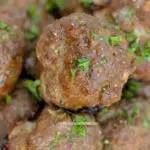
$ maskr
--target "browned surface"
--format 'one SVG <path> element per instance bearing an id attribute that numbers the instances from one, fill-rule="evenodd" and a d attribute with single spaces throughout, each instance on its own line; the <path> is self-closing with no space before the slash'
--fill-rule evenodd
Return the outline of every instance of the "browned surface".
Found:
<path id="1" fill-rule="evenodd" d="M 23 88 L 22 88 L 14 91 L 12 95 L 12 101 L 8 104 L 3 105 L 3 107 L 0 111 L 0 139 L 1 139 L 7 135 L 12 129 L 16 124 L 16 123 L 19 119 L 23 119 L 33 117 L 33 116 L 37 110 L 38 106 L 37 106 L 36 102 L 33 97 L 29 94 L 27 90 Z"/>
<path id="2" fill-rule="evenodd" d="M 5 42 L 1 37 L 0 40 L 0 98 L 4 97 L 5 96 L 12 91 L 13 88 L 15 84 L 18 79 L 22 69 L 22 60 L 23 62 L 22 53 L 22 49 L 24 44 L 24 40 L 23 34 L 19 28 L 18 29 L 17 25 L 11 24 L 7 21 L 2 19 L 2 21 L 0 18 L 0 21 L 5 22 L 11 28 L 14 33 L 12 36 L 9 32 L 8 32 L 4 30 L 0 30 L 0 34 L 6 35 L 7 39 Z"/>
<path id="3" fill-rule="evenodd" d="M 128 118 L 125 118 L 128 116 L 121 117 L 118 110 L 118 117 L 109 118 L 112 120 L 109 120 L 102 125 L 103 131 L 103 132 L 105 139 L 109 140 L 109 144 L 107 146 L 106 144 L 104 150 L 121 150 L 119 149 L 126 150 L 130 149 L 135 150 L 141 150 L 139 149 L 145 150 L 149 150 L 150 148 L 149 137 L 150 139 L 150 127 L 144 127 L 143 124 L 145 118 L 149 123 L 150 119 L 149 115 L 150 109 L 150 105 L 149 100 L 148 100 L 141 98 L 137 98 L 139 99 L 135 99 L 129 104 L 128 102 L 128 109 L 126 103 L 120 110 L 126 109 L 129 114 L 131 117 L 134 111 L 136 106 L 140 111 L 140 113 L 134 117 L 133 117 L 134 123 L 129 122 Z M 116 108 L 116 112 L 117 114 L 117 110 Z"/>
<path id="4" fill-rule="evenodd" d="M 28 126 L 22 125 L 15 128 L 9 137 L 8 149 L 15 150 L 23 149 L 34 150 L 49 150 L 51 144 L 55 138 L 57 132 L 60 132 L 60 138 L 57 143 L 54 147 L 55 150 L 64 150 L 62 149 L 68 150 L 75 149 L 82 150 L 86 149 L 95 150 L 102 150 L 102 145 L 101 141 L 102 137 L 100 129 L 98 125 L 92 116 L 86 115 L 84 116 L 88 117 L 88 121 L 94 123 L 94 125 L 87 125 L 86 128 L 86 133 L 85 137 L 78 137 L 77 139 L 71 140 L 70 137 L 73 124 L 72 120 L 71 120 L 70 116 L 61 110 L 57 110 L 51 107 L 46 107 L 42 112 L 37 121 L 35 129 L 33 129 L 31 133 L 30 130 L 32 126 Z M 20 128 L 22 128 L 25 136 L 23 139 L 23 135 L 20 131 Z M 30 129 L 28 130 L 26 131 L 28 132 L 24 132 L 28 128 Z M 20 136 L 21 140 L 18 140 Z M 18 149 L 17 148 L 18 145 Z"/>
<path id="5" fill-rule="evenodd" d="M 128 77 L 134 70 L 132 58 L 127 52 L 127 44 L 123 36 L 123 40 L 119 46 L 115 46 L 113 47 L 105 43 L 104 39 L 98 40 L 92 39 L 91 34 L 94 33 L 101 37 L 114 35 L 115 33 L 100 27 L 100 24 L 95 17 L 90 16 L 83 13 L 76 13 L 66 17 L 65 17 L 46 27 L 37 45 L 37 56 L 40 62 L 43 66 L 44 70 L 41 76 L 41 92 L 44 99 L 48 103 L 52 102 L 57 105 L 62 107 L 76 109 L 86 106 L 109 105 L 119 100 L 121 95 L 123 85 L 127 81 Z M 80 58 L 87 58 L 90 63 L 89 68 L 82 72 L 77 67 L 76 75 L 74 81 L 74 85 L 71 84 L 71 69 L 74 69 L 74 61 Z M 102 58 L 106 56 L 107 62 L 103 64 Z M 59 51 L 57 54 L 55 51 L 57 48 Z M 63 100 L 63 104 L 59 103 Z"/>

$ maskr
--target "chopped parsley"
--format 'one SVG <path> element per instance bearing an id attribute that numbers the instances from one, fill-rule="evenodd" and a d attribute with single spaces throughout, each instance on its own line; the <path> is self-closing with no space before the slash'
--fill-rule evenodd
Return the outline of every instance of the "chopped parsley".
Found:
<path id="1" fill-rule="evenodd" d="M 41 98 L 38 92 L 38 86 L 40 85 L 40 81 L 38 80 L 33 81 L 28 79 L 27 79 L 23 82 L 24 88 L 25 86 L 28 90 L 28 91 L 32 93 L 35 98 L 39 101 L 41 101 Z"/>
<path id="2" fill-rule="evenodd" d="M 128 7 L 126 17 L 128 18 L 132 16 L 133 16 L 133 15 L 135 12 L 134 8 L 132 7 Z"/>
<path id="3" fill-rule="evenodd" d="M 108 62 L 107 57 L 106 56 L 102 56 L 101 59 L 101 63 L 103 64 L 107 64 Z"/>
<path id="4" fill-rule="evenodd" d="M 60 134 L 61 136 L 60 132 L 57 132 L 54 140 L 51 144 L 50 147 L 50 149 L 53 149 L 56 145 L 60 139 Z"/>
<path id="5" fill-rule="evenodd" d="M 110 112 L 109 111 L 108 107 L 106 107 L 102 109 L 102 112 L 106 113 Z"/>
<path id="6" fill-rule="evenodd" d="M 60 51 L 58 49 L 54 49 L 54 52 L 57 53 Z"/>
<path id="7" fill-rule="evenodd" d="M 111 36 L 110 38 L 110 42 L 111 46 L 117 46 L 118 45 L 123 41 L 122 36 Z"/>
<path id="8" fill-rule="evenodd" d="M 123 98 L 128 99 L 129 99 L 133 98 L 136 93 L 138 92 L 140 85 L 141 84 L 137 81 L 132 79 L 129 79 L 125 86 L 123 90 Z"/>
<path id="9" fill-rule="evenodd" d="M 120 30 L 120 26 L 119 25 L 115 25 L 114 28 L 116 30 Z"/>
<path id="10" fill-rule="evenodd" d="M 59 8 L 60 10 L 65 9 L 65 0 L 46 0 L 46 11 L 48 11 L 52 12 L 55 7 Z"/>
<path id="11" fill-rule="evenodd" d="M 6 23 L 2 22 L 0 22 L 0 30 L 5 30 L 9 27 L 8 26 Z"/>
<path id="12" fill-rule="evenodd" d="M 7 104 L 8 104 L 12 101 L 12 97 L 9 95 L 8 94 L 5 98 Z"/>
<path id="13" fill-rule="evenodd" d="M 92 0 L 80 0 L 81 4 L 82 2 L 86 8 L 90 7 L 91 3 L 92 5 Z"/>
<path id="14" fill-rule="evenodd" d="M 110 141 L 106 139 L 104 139 L 103 144 L 107 145 L 110 144 Z"/>
<path id="15" fill-rule="evenodd" d="M 77 68 L 78 66 L 81 72 L 86 70 L 87 69 L 88 69 L 90 62 L 87 58 L 81 58 L 77 59 Z"/>
<path id="16" fill-rule="evenodd" d="M 14 35 L 14 31 L 5 23 L 4 22 L 0 22 L 0 30 L 4 30 L 8 32 L 10 35 Z M 7 35 L 3 34 L 0 34 L 1 39 L 2 39 L 6 42 L 8 39 Z"/>
<path id="17" fill-rule="evenodd" d="M 133 43 L 132 43 L 128 49 L 131 53 L 135 53 L 139 48 L 139 44 L 135 42 Z"/>
<path id="18" fill-rule="evenodd" d="M 137 36 L 132 32 L 134 31 L 130 31 L 126 33 L 126 39 L 129 43 L 133 42 L 137 40 Z"/>
<path id="19" fill-rule="evenodd" d="M 29 33 L 26 33 L 26 39 L 31 40 L 32 40 L 38 37 L 39 35 L 39 30 L 37 26 L 33 24 L 32 24 L 29 29 Z"/>
<path id="20" fill-rule="evenodd" d="M 74 81 L 76 74 L 76 69 L 71 69 L 71 85 L 74 85 Z"/>
<path id="21" fill-rule="evenodd" d="M 72 130 L 72 134 L 75 135 L 73 134 L 77 135 L 76 134 L 82 137 L 86 136 L 86 131 L 85 124 L 88 120 L 88 118 L 86 117 L 81 116 L 77 115 L 76 115 L 74 120 L 74 124 Z"/>
<path id="22" fill-rule="evenodd" d="M 32 5 L 28 7 L 27 10 L 31 17 L 35 20 L 41 19 L 39 18 L 41 17 L 37 15 L 37 9 L 36 5 Z"/>
<path id="23" fill-rule="evenodd" d="M 150 48 L 150 38 L 148 41 L 147 39 L 146 46 L 144 47 L 149 48 Z"/>
<path id="24" fill-rule="evenodd" d="M 149 126 L 149 121 L 146 119 L 144 119 L 143 122 L 143 126 L 144 128 L 148 128 Z"/>
<path id="25" fill-rule="evenodd" d="M 0 34 L 0 36 L 5 42 L 9 39 L 8 38 L 5 34 Z"/>

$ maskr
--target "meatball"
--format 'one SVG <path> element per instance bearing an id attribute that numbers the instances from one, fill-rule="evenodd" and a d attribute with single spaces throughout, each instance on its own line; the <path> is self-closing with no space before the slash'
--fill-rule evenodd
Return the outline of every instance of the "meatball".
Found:
<path id="1" fill-rule="evenodd" d="M 24 37 L 22 32 L 18 26 L 9 22 L 9 21 L 0 19 L 0 24 L 0 64 L 0 98 L 6 97 L 5 96 L 9 93 L 10 93 L 14 87 L 15 84 L 18 79 L 22 69 L 22 62 L 23 60 L 22 51 L 24 43 Z"/>
<path id="2" fill-rule="evenodd" d="M 8 5 L 0 5 L 0 16 L 1 20 L 6 20 L 13 24 L 17 25 L 18 26 L 19 26 L 22 30 L 25 22 L 25 20 L 26 15 L 25 11 L 20 8 L 15 9 L 17 8 L 16 7 Z"/>
<path id="3" fill-rule="evenodd" d="M 117 34 L 114 32 L 101 27 L 99 21 L 95 17 L 82 13 L 76 13 L 66 17 L 65 17 L 46 27 L 38 42 L 37 47 L 37 57 L 44 68 L 42 72 L 40 77 L 41 83 L 40 91 L 43 98 L 47 103 L 53 103 L 58 106 L 68 108 L 74 109 L 78 109 L 84 107 L 92 107 L 100 105 L 110 105 L 115 102 L 119 100 L 121 95 L 123 85 L 127 80 L 129 76 L 135 70 L 133 56 L 129 55 L 127 51 L 127 43 L 123 35 Z M 118 43 L 115 43 L 115 39 L 117 39 Z"/>
<path id="4" fill-rule="evenodd" d="M 142 95 L 137 98 L 133 98 L 133 99 L 129 101 L 123 100 L 119 103 L 110 107 L 107 109 L 105 108 L 102 112 L 98 112 L 96 116 L 98 122 L 99 122 L 103 132 L 104 140 L 104 149 L 107 150 L 121 150 L 119 149 L 126 150 L 130 149 L 135 150 L 143 149 L 145 150 L 149 150 L 150 146 L 149 142 L 150 134 L 150 126 L 149 128 L 150 114 L 150 99 L 148 98 L 140 97 L 144 95 Z"/>
<path id="5" fill-rule="evenodd" d="M 15 150 L 26 149 L 27 144 L 26 142 L 27 137 L 28 139 L 30 132 L 31 134 L 34 129 L 35 129 L 36 125 L 36 122 L 27 121 L 25 122 L 19 122 L 14 128 L 9 135 L 8 148 L 8 150 L 11 149 L 11 150 Z"/>
<path id="6" fill-rule="evenodd" d="M 101 138 L 101 134 L 99 126 L 95 121 L 92 115 L 78 114 L 78 119 L 79 122 L 75 122 L 76 124 L 74 125 L 70 116 L 62 110 L 59 109 L 59 110 L 53 107 L 48 107 L 46 106 L 39 117 L 36 123 L 36 127 L 33 127 L 33 123 L 32 125 L 31 122 L 29 126 L 24 125 L 28 123 L 26 123 L 20 127 L 15 127 L 9 137 L 8 148 L 9 149 L 14 150 L 23 148 L 32 150 L 48 150 L 53 148 L 57 150 L 64 149 L 69 149 L 67 150 L 76 149 L 82 150 L 84 149 L 97 150 L 97 149 L 101 150 L 102 149 Z M 24 133 L 25 137 L 24 135 L 18 131 L 23 127 L 26 132 Z M 84 121 L 88 121 L 85 123 L 94 123 L 91 125 L 92 124 L 87 125 L 83 125 Z M 78 124 L 79 128 L 78 129 L 77 123 L 81 123 L 82 125 Z M 80 135 L 76 134 L 79 131 Z M 76 116 L 72 116 L 74 119 L 77 115 Z M 30 129 L 26 131 L 26 128 Z M 21 144 L 24 143 L 26 144 Z"/>
<path id="7" fill-rule="evenodd" d="M 28 91 L 24 88 L 18 88 L 13 92 L 11 98 L 13 99 L 7 104 L 3 105 L 3 107 L 0 111 L 0 140 L 8 134 L 13 129 L 15 125 L 18 120 L 23 119 L 32 118 L 36 112 L 38 108 L 36 101 Z"/>
<path id="8" fill-rule="evenodd" d="M 122 29 L 127 32 L 130 30 L 133 30 L 133 33 L 137 36 L 137 40 L 136 42 L 143 48 L 144 41 L 150 39 L 150 35 L 149 37 L 150 31 L 149 27 L 150 21 L 150 2 L 146 0 L 134 1 L 127 0 L 123 1 L 116 1 L 118 0 L 114 1 L 113 0 L 111 8 L 114 9 L 113 16 L 116 22 L 120 25 L 121 29 Z M 139 62 L 139 64 L 137 66 L 137 70 L 133 76 L 135 78 L 145 80 L 150 80 L 150 74 L 149 76 L 150 68 L 149 58 L 148 61 L 146 60 L 143 62 Z M 150 56 L 150 50 L 147 49 L 147 50 Z"/>

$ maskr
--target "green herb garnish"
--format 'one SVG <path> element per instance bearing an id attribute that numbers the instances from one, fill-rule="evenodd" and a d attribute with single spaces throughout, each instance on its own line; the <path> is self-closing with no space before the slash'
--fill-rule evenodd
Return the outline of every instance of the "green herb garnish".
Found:
<path id="1" fill-rule="evenodd" d="M 108 145 L 110 144 L 110 141 L 106 139 L 104 139 L 103 144 Z"/>
<path id="2" fill-rule="evenodd" d="M 129 79 L 125 86 L 123 90 L 123 98 L 129 99 L 133 98 L 135 94 L 139 91 L 140 83 L 139 82 L 135 80 Z"/>
<path id="3" fill-rule="evenodd" d="M 150 38 L 148 41 L 147 39 L 146 46 L 144 47 L 149 48 L 150 48 Z"/>
<path id="4" fill-rule="evenodd" d="M 8 28 L 8 25 L 6 23 L 2 22 L 0 22 L 0 30 L 4 30 Z"/>
<path id="5" fill-rule="evenodd" d="M 5 34 L 1 34 L 0 36 L 5 42 L 9 39 L 8 38 Z"/>
<path id="6" fill-rule="evenodd" d="M 148 128 L 149 127 L 149 123 L 147 119 L 144 119 L 143 122 L 143 126 L 144 128 Z"/>
<path id="7" fill-rule="evenodd" d="M 36 5 L 32 5 L 28 7 L 27 10 L 31 17 L 36 20 L 40 19 L 40 16 L 37 15 L 37 9 Z"/>
<path id="8" fill-rule="evenodd" d="M 30 26 L 29 33 L 26 34 L 26 39 L 31 40 L 32 40 L 38 37 L 39 35 L 39 30 L 37 26 L 33 24 Z"/>
<path id="9" fill-rule="evenodd" d="M 111 46 L 117 46 L 118 45 L 123 41 L 122 36 L 111 36 L 110 38 L 110 42 Z"/>
<path id="10" fill-rule="evenodd" d="M 7 104 L 8 104 L 12 101 L 12 97 L 9 95 L 8 94 L 5 98 Z"/>
<path id="11" fill-rule="evenodd" d="M 86 8 L 90 7 L 91 3 L 92 5 L 92 0 L 80 0 L 81 4 L 82 2 Z"/>
<path id="12" fill-rule="evenodd" d="M 41 98 L 38 92 L 38 86 L 40 85 L 40 81 L 38 80 L 33 81 L 28 79 L 26 79 L 23 83 L 24 87 L 26 87 L 29 91 L 30 92 L 32 93 L 35 98 L 39 101 L 41 101 Z"/>
<path id="13" fill-rule="evenodd" d="M 127 18 L 133 16 L 133 15 L 135 12 L 134 8 L 130 7 L 128 7 L 128 11 L 126 15 Z"/>
<path id="14" fill-rule="evenodd" d="M 131 44 L 128 50 L 132 53 L 135 53 L 139 48 L 139 44 L 135 42 Z"/>
<path id="15" fill-rule="evenodd" d="M 54 140 L 51 144 L 50 147 L 50 149 L 54 148 L 60 139 L 60 132 L 57 132 Z"/>
<path id="16" fill-rule="evenodd" d="M 71 69 L 71 85 L 74 85 L 74 81 L 76 74 L 76 69 Z"/>
<path id="17" fill-rule="evenodd" d="M 81 72 L 86 70 L 87 69 L 88 69 L 90 62 L 87 58 L 81 58 L 77 59 L 77 65 L 79 68 Z"/>
<path id="18" fill-rule="evenodd" d="M 86 136 L 86 131 L 85 124 L 88 120 L 88 118 L 86 117 L 81 116 L 77 115 L 76 114 L 74 121 L 74 125 L 72 129 L 72 134 L 76 134 L 82 137 Z"/>
<path id="19" fill-rule="evenodd" d="M 0 22 L 0 30 L 4 30 L 8 32 L 10 35 L 14 35 L 14 31 L 5 23 L 4 22 Z M 6 41 L 6 35 L 3 35 L 1 36 L 4 41 Z"/>
<path id="20" fill-rule="evenodd" d="M 126 33 L 126 39 L 129 43 L 134 42 L 137 38 L 137 37 L 134 33 L 133 31 L 130 31 Z"/>
<path id="21" fill-rule="evenodd" d="M 55 7 L 58 7 L 60 10 L 65 9 L 65 0 L 46 0 L 46 11 L 48 11 L 52 12 Z"/>
<path id="22" fill-rule="evenodd" d="M 119 25 L 115 25 L 114 28 L 116 30 L 120 30 L 120 26 Z"/>

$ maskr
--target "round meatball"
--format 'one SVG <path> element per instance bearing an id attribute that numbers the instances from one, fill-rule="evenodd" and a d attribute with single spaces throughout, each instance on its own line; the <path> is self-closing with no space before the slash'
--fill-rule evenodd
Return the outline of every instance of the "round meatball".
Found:
<path id="1" fill-rule="evenodd" d="M 9 21 L 2 20 L 0 19 L 0 59 L 0 98 L 2 98 L 6 96 L 7 94 L 11 92 L 14 87 L 15 84 L 18 79 L 22 69 L 22 63 L 23 59 L 22 55 L 22 51 L 24 43 L 24 37 L 22 32 L 17 25 L 9 23 Z"/>
<path id="2" fill-rule="evenodd" d="M 113 13 L 112 13 L 115 20 L 120 26 L 120 28 L 126 32 L 133 30 L 133 33 L 137 36 L 137 40 L 136 42 L 143 48 L 144 41 L 150 39 L 150 30 L 149 26 L 150 22 L 150 2 L 146 0 L 133 1 L 129 0 L 122 1 L 114 0 L 111 5 L 110 8 L 113 9 Z M 137 70 L 133 76 L 135 78 L 145 80 L 150 80 L 150 74 L 149 76 L 150 68 L 150 63 L 146 60 L 143 62 L 139 62 L 137 66 Z M 150 48 L 148 49 L 149 53 L 150 53 Z M 139 55 L 139 53 L 136 54 Z"/>
<path id="3" fill-rule="evenodd" d="M 66 149 L 70 150 L 72 149 L 85 150 L 83 149 L 98 150 L 96 149 L 102 150 L 102 141 L 101 143 L 102 137 L 101 132 L 98 124 L 95 120 L 93 116 L 89 115 L 82 114 L 78 114 L 78 120 L 80 122 L 75 122 L 75 125 L 73 122 L 71 118 L 68 114 L 61 110 L 55 109 L 51 107 L 46 106 L 39 117 L 36 123 L 36 127 L 35 128 L 33 124 L 26 123 L 20 126 L 14 128 L 12 132 L 9 137 L 8 148 L 14 150 L 21 149 L 21 148 L 33 150 L 47 150 L 51 149 L 60 150 Z M 81 130 L 84 134 L 82 135 L 75 134 Z M 25 129 L 29 129 L 26 132 L 25 131 L 24 133 Z M 79 118 L 84 119 L 83 120 L 79 120 Z M 83 121 L 86 119 L 87 123 Z M 75 115 L 74 117 L 72 116 L 74 121 Z M 73 132 L 76 131 L 76 133 Z M 81 124 L 76 124 L 79 123 Z M 53 142 L 56 141 L 58 142 Z"/>
<path id="4" fill-rule="evenodd" d="M 36 112 L 38 108 L 36 101 L 28 91 L 24 88 L 18 88 L 12 93 L 11 100 L 8 104 L 3 105 L 3 107 L 0 111 L 0 140 L 6 136 L 6 135 L 10 133 L 10 132 L 14 127 L 16 124 L 18 120 L 23 119 L 29 118 L 33 117 Z"/>
<path id="5" fill-rule="evenodd" d="M 65 17 L 46 27 L 43 32 L 37 45 L 37 57 L 44 68 L 41 75 L 41 86 L 40 88 L 41 94 L 46 102 L 49 103 L 53 102 L 55 104 L 61 107 L 69 108 L 74 109 L 78 109 L 84 107 L 92 107 L 100 105 L 110 105 L 115 102 L 120 100 L 121 95 L 123 86 L 126 82 L 129 76 L 134 70 L 134 60 L 132 56 L 127 52 L 127 43 L 123 35 L 117 34 L 114 32 L 101 27 L 99 21 L 95 17 L 82 13 L 76 13 L 66 17 Z M 118 43 L 114 43 L 116 38 Z"/>
<path id="6" fill-rule="evenodd" d="M 132 99 L 129 103 L 125 103 L 121 105 L 118 105 L 121 107 L 116 108 L 118 107 L 111 108 L 106 112 L 102 115 L 99 114 L 98 116 L 103 133 L 104 139 L 104 149 L 107 150 L 121 150 L 119 149 L 126 150 L 130 149 L 135 150 L 141 150 L 139 149 L 147 150 L 150 148 L 150 144 L 148 139 L 150 138 L 150 129 L 149 125 L 150 117 L 150 105 L 149 100 L 142 98 L 138 97 L 140 98 Z M 114 114 L 109 117 L 108 116 L 113 113 L 111 112 L 114 111 Z M 104 118 L 105 115 L 105 122 L 100 118 Z"/>

